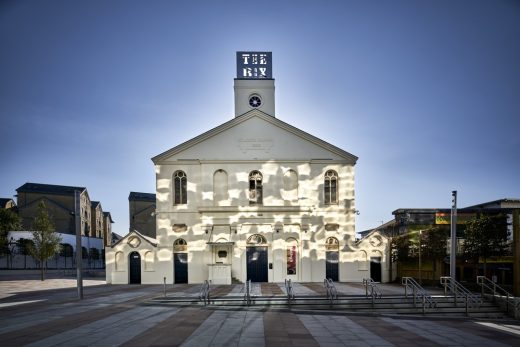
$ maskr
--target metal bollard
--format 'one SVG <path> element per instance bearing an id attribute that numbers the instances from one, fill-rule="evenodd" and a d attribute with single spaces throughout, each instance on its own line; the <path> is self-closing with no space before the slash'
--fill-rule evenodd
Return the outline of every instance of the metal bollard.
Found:
<path id="1" fill-rule="evenodd" d="M 164 286 L 164 297 L 166 297 L 166 277 L 163 278 Z"/>

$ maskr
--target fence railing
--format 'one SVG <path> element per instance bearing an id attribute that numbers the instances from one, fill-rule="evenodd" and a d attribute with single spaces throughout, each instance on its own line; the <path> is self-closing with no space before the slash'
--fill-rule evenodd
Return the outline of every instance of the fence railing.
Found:
<path id="1" fill-rule="evenodd" d="M 324 287 L 326 288 L 327 294 L 326 292 L 327 298 L 330 302 L 330 304 L 334 304 L 338 297 L 337 290 L 332 279 L 328 278 L 329 279 L 325 278 L 324 281 Z"/>
<path id="2" fill-rule="evenodd" d="M 204 305 L 209 305 L 210 303 L 210 285 L 211 281 L 205 280 L 202 284 L 199 293 L 199 301 L 202 301 Z"/>
<path id="3" fill-rule="evenodd" d="M 414 278 L 410 277 L 402 277 L 402 283 L 405 287 L 405 297 L 407 298 L 410 289 L 412 291 L 414 308 L 415 306 L 416 308 L 419 302 L 422 308 L 423 314 L 427 308 L 435 308 L 437 305 L 436 301 L 427 292 Z"/>
<path id="4" fill-rule="evenodd" d="M 493 302 L 497 302 L 499 305 L 503 305 L 505 310 L 507 314 L 512 316 L 516 319 L 520 319 L 520 298 L 517 298 L 512 294 L 484 276 L 477 276 L 477 282 L 481 287 L 481 295 L 483 299 L 486 294 L 492 296 Z"/>
<path id="5" fill-rule="evenodd" d="M 244 300 L 247 306 L 249 306 L 252 304 L 251 293 L 251 280 L 247 280 L 244 284 Z"/>
<path id="6" fill-rule="evenodd" d="M 466 314 L 467 316 L 470 308 L 479 308 L 482 303 L 482 299 L 480 295 L 475 294 L 466 288 L 461 284 L 454 279 L 447 276 L 440 277 L 440 282 L 444 289 L 444 294 L 446 297 L 448 292 L 453 293 L 454 305 L 457 306 L 458 298 L 463 298 L 464 302 Z"/>
<path id="7" fill-rule="evenodd" d="M 291 304 L 291 300 L 294 300 L 295 298 L 293 287 L 291 279 L 285 279 L 285 285 L 286 293 L 289 305 Z"/>
<path id="8" fill-rule="evenodd" d="M 365 287 L 365 294 L 367 298 L 370 296 L 372 300 L 372 306 L 376 305 L 375 304 L 375 299 L 381 298 L 382 294 L 381 290 L 376 282 L 371 278 L 363 278 L 363 284 Z"/>

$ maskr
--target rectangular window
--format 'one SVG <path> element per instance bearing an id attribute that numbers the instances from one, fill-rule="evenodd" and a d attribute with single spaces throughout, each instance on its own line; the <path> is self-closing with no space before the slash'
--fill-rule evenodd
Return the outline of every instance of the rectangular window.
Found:
<path id="1" fill-rule="evenodd" d="M 296 275 L 296 263 L 297 255 L 296 246 L 288 246 L 287 249 L 287 275 Z"/>

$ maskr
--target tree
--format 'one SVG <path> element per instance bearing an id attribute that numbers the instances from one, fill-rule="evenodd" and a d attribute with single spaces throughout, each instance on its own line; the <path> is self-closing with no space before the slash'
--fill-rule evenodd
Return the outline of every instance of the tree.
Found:
<path id="1" fill-rule="evenodd" d="M 507 247 L 507 222 L 505 216 L 501 215 L 491 216 L 484 215 L 467 221 L 464 239 L 463 250 L 464 255 L 474 261 L 475 268 L 478 272 L 479 257 L 484 260 L 484 276 L 486 272 L 487 258 L 494 256 L 501 256 L 505 255 Z"/>
<path id="2" fill-rule="evenodd" d="M 44 278 L 45 264 L 46 260 L 52 257 L 60 251 L 60 246 L 61 238 L 58 234 L 54 232 L 55 229 L 46 207 L 44 201 L 40 201 L 38 205 L 38 211 L 33 224 L 33 245 L 30 249 L 30 253 L 36 260 L 40 262 L 41 274 L 41 279 L 43 282 Z"/>
<path id="3" fill-rule="evenodd" d="M 437 262 L 445 257 L 447 252 L 447 242 L 449 235 L 449 229 L 445 227 L 441 226 L 437 226 L 423 231 L 421 235 L 421 244 L 422 258 L 431 260 L 433 264 L 433 268 L 434 274 L 436 270 Z"/>
<path id="4" fill-rule="evenodd" d="M 14 210 L 8 209 L 0 209 L 0 255 L 10 254 L 9 246 L 8 233 L 10 231 L 16 231 L 22 229 L 21 220 L 18 214 L 13 211 Z"/>

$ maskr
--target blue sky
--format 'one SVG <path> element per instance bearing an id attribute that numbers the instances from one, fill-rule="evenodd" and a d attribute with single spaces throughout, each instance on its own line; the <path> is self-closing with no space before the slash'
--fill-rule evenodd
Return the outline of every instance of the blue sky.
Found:
<path id="1" fill-rule="evenodd" d="M 273 51 L 277 117 L 358 156 L 356 178 L 357 232 L 375 226 L 392 218 L 391 211 L 403 207 L 450 207 L 452 189 L 459 191 L 459 207 L 506 197 L 520 198 L 520 1 L 264 1 L 255 3 L 236 1 L 3 1 L 0 5 L 0 197 L 13 197 L 15 189 L 26 182 L 86 186 L 92 200 L 99 200 L 115 219 L 114 231 L 124 235 L 128 228 L 128 195 L 130 191 L 155 192 L 154 168 L 150 158 L 234 117 L 233 84 L 236 50 Z"/>

